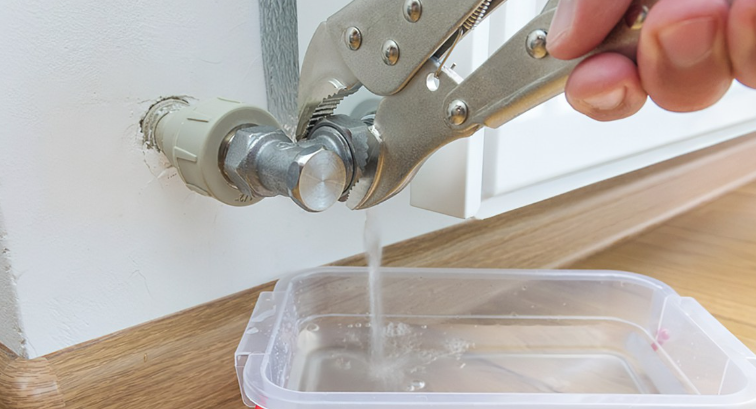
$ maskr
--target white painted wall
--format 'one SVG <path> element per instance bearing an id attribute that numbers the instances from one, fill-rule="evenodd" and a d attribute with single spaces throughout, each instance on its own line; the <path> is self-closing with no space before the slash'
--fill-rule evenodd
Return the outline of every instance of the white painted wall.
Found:
<path id="1" fill-rule="evenodd" d="M 290 271 L 322 264 L 361 252 L 364 213 L 348 211 L 343 205 L 318 215 L 304 213 L 286 199 L 270 199 L 250 208 L 234 209 L 189 192 L 172 170 L 167 170 L 157 154 L 143 151 L 137 122 L 152 102 L 162 96 L 185 94 L 201 99 L 219 95 L 265 106 L 264 83 L 259 44 L 257 1 L 253 0 L 112 0 L 72 0 L 66 1 L 6 0 L 0 14 L 2 63 L 0 67 L 0 124 L 0 200 L 2 241 L 10 251 L 0 255 L 0 341 L 33 358 L 269 281 Z M 393 242 L 453 224 L 456 220 L 410 207 L 406 193 L 381 207 L 386 242 Z M 12 254 L 12 271 L 2 268 Z M 23 347 L 19 329 L 23 327 L 27 351 Z M 17 301 L 20 322 L 13 313 Z M 18 297 L 12 294 L 14 280 Z"/>

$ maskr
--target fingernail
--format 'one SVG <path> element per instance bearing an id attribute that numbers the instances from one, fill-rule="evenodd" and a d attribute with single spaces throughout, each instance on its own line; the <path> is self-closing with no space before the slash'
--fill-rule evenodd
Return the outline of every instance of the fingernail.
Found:
<path id="1" fill-rule="evenodd" d="M 590 97 L 584 98 L 583 101 L 594 109 L 600 111 L 609 111 L 617 108 L 622 104 L 625 99 L 627 90 L 624 86 L 620 88 L 616 89 Z"/>
<path id="2" fill-rule="evenodd" d="M 704 60 L 708 56 L 712 53 L 716 35 L 716 22 L 713 18 L 707 17 L 703 17 L 681 22 L 662 30 L 659 35 L 659 41 L 666 56 L 677 68 L 689 68 Z"/>
<path id="3" fill-rule="evenodd" d="M 557 45 L 560 41 L 570 30 L 572 26 L 577 0 L 561 0 L 559 4 L 547 35 L 547 44 L 553 46 Z"/>

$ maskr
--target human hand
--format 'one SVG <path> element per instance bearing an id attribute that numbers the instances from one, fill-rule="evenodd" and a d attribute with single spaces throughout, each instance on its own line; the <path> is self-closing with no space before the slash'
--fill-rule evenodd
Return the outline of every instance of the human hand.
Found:
<path id="1" fill-rule="evenodd" d="M 628 117 L 640 110 L 648 96 L 659 106 L 670 111 L 687 112 L 703 109 L 717 102 L 729 88 L 734 77 L 748 87 L 756 88 L 756 0 L 660 0 L 650 11 L 642 29 L 637 52 L 637 64 L 619 53 L 604 53 L 591 57 L 578 65 L 569 78 L 565 90 L 568 102 L 578 111 L 596 120 L 607 121 Z M 627 11 L 632 0 L 561 0 L 547 37 L 547 47 L 550 54 L 558 59 L 572 59 L 584 55 L 599 45 Z"/>

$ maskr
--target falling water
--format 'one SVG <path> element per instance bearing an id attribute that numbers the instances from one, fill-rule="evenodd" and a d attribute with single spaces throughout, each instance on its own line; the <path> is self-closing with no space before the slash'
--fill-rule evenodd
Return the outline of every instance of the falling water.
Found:
<path id="1" fill-rule="evenodd" d="M 371 358 L 374 363 L 380 365 L 384 358 L 383 319 L 383 313 L 381 279 L 380 267 L 382 258 L 381 231 L 378 217 L 373 209 L 368 209 L 366 213 L 366 220 L 364 234 L 364 241 L 369 272 L 370 323 L 371 333 Z"/>
<path id="2" fill-rule="evenodd" d="M 364 233 L 364 244 L 369 273 L 367 283 L 369 306 L 368 323 L 363 315 L 357 317 L 348 314 L 344 316 L 319 318 L 319 324 L 311 323 L 305 327 L 306 335 L 300 338 L 303 343 L 299 348 L 308 352 L 307 365 L 299 367 L 300 372 L 290 378 L 302 391 L 323 392 L 405 392 L 424 393 L 435 390 L 443 391 L 461 387 L 455 383 L 456 374 L 481 374 L 469 369 L 480 365 L 481 359 L 479 355 L 467 355 L 467 351 L 474 346 L 474 342 L 458 335 L 470 332 L 466 323 L 436 323 L 429 325 L 423 316 L 405 316 L 388 319 L 383 307 L 383 302 L 390 301 L 395 297 L 382 297 L 388 281 L 385 272 L 381 267 L 382 256 L 381 233 L 383 221 L 374 210 L 367 210 Z M 389 311 L 401 309 L 402 305 L 387 304 Z M 487 365 L 482 371 L 491 371 Z M 475 335 L 481 331 L 472 331 Z"/>

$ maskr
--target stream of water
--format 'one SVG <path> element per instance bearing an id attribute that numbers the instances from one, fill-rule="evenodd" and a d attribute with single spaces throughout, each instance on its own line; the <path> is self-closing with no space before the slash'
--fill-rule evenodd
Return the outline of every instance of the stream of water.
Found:
<path id="1" fill-rule="evenodd" d="M 366 213 L 364 244 L 369 273 L 368 278 L 369 316 L 325 316 L 310 323 L 302 340 L 311 343 L 312 349 L 307 358 L 307 366 L 301 368 L 302 374 L 293 377 L 299 390 L 325 392 L 420 392 L 436 388 L 440 391 L 461 387 L 454 382 L 455 376 L 468 367 L 476 368 L 475 362 L 466 358 L 466 353 L 475 344 L 459 334 L 470 332 L 470 325 L 453 322 L 442 325 L 429 325 L 420 317 L 407 317 L 387 319 L 384 310 L 382 257 L 382 220 L 375 210 L 369 209 Z M 301 349 L 310 350 L 303 343 Z M 487 366 L 480 371 L 491 371 Z M 462 333 L 458 328 L 466 328 Z"/>
<path id="2" fill-rule="evenodd" d="M 371 358 L 375 367 L 379 367 L 384 359 L 385 352 L 383 330 L 384 327 L 380 268 L 382 259 L 381 229 L 375 210 L 371 208 L 366 211 L 366 220 L 364 232 L 364 242 L 369 273 L 370 320 L 371 336 L 371 342 L 370 346 Z"/>

